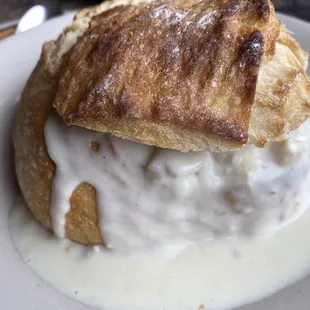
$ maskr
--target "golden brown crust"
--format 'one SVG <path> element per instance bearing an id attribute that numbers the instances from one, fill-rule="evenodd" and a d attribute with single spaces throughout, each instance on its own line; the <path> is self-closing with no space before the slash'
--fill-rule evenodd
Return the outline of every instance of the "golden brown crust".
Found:
<path id="1" fill-rule="evenodd" d="M 14 125 L 13 137 L 15 166 L 18 181 L 23 195 L 30 209 L 39 221 L 48 229 L 52 229 L 51 218 L 49 210 L 50 196 L 52 181 L 55 171 L 55 166 L 48 155 L 44 137 L 44 125 L 46 120 L 51 112 L 53 97 L 56 90 L 56 82 L 48 73 L 44 65 L 44 57 L 42 57 L 33 72 L 24 90 Z M 44 55 L 44 49 L 49 48 L 46 44 L 43 50 Z"/>
<path id="2" fill-rule="evenodd" d="M 94 17 L 89 28 L 73 48 L 61 77 L 54 104 L 58 112 L 68 124 L 74 124 L 102 131 L 108 131 L 138 141 L 162 147 L 173 148 L 183 151 L 204 149 L 223 150 L 240 148 L 247 143 L 251 109 L 253 105 L 259 69 L 264 58 L 272 58 L 280 24 L 274 19 L 272 6 L 269 1 L 240 0 L 224 2 L 193 0 L 191 1 L 159 1 L 133 6 L 120 6 Z M 174 143 L 182 138 L 189 141 L 195 137 L 201 137 L 198 145 Z"/>

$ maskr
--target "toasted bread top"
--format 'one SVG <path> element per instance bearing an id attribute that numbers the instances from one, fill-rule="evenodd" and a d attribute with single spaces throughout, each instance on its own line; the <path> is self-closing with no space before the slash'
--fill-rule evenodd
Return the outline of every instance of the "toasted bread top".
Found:
<path id="1" fill-rule="evenodd" d="M 239 148 L 247 143 L 251 111 L 254 101 L 259 70 L 263 61 L 267 61 L 274 55 L 276 41 L 279 35 L 280 23 L 275 19 L 273 8 L 268 0 L 205 1 L 194 0 L 190 1 L 156 1 L 135 5 L 125 5 L 116 7 L 93 18 L 87 30 L 71 51 L 61 77 L 54 105 L 59 113 L 68 124 L 75 124 L 101 131 L 109 131 L 122 136 L 161 147 L 175 148 L 184 151 L 207 148 L 218 150 Z M 204 138 L 202 145 L 186 145 L 193 135 Z M 179 144 L 182 129 L 186 137 L 184 146 Z"/>

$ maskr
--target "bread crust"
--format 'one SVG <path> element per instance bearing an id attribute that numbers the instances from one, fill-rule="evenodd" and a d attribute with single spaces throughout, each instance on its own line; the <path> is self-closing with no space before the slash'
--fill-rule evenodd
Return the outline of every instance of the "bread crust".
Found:
<path id="1" fill-rule="evenodd" d="M 279 34 L 280 24 L 275 18 L 271 3 L 267 0 L 256 1 L 246 0 L 216 2 L 212 1 L 192 0 L 190 1 L 158 1 L 136 6 L 120 6 L 94 17 L 88 29 L 71 51 L 61 76 L 54 104 L 58 112 L 69 125 L 73 124 L 104 132 L 108 132 L 140 142 L 183 151 L 207 149 L 214 151 L 223 151 L 240 148 L 247 143 L 249 123 L 254 100 L 259 69 L 263 60 L 271 58 L 274 53 L 276 41 Z"/>
<path id="2" fill-rule="evenodd" d="M 302 50 L 298 44 L 288 33 L 287 29 L 282 27 L 278 41 L 276 45 L 276 53 L 272 60 L 261 67 L 255 98 L 255 103 L 252 110 L 252 114 L 249 131 L 249 141 L 259 147 L 265 146 L 268 141 L 280 141 L 286 137 L 289 132 L 296 129 L 305 121 L 309 118 L 310 112 L 310 84 L 305 70 L 307 66 L 307 54 Z"/>
<path id="3" fill-rule="evenodd" d="M 46 64 L 42 56 L 29 79 L 23 93 L 13 128 L 14 157 L 16 174 L 21 191 L 28 206 L 37 219 L 47 228 L 51 231 L 52 225 L 49 206 L 50 200 L 52 181 L 56 167 L 48 154 L 44 136 L 44 125 L 52 110 L 52 103 L 57 84 L 54 78 L 48 72 L 45 68 Z M 42 54 L 50 47 L 45 45 Z"/>
<path id="4" fill-rule="evenodd" d="M 307 56 L 284 28 L 275 19 L 273 9 L 269 1 L 229 1 L 233 3 L 242 2 L 247 7 L 247 12 L 228 18 L 227 24 L 217 24 L 221 30 L 214 38 L 209 34 L 210 39 L 221 39 L 228 34 L 226 26 L 242 16 L 246 17 L 246 25 L 251 19 L 250 27 L 245 29 L 236 53 L 236 61 L 246 64 L 246 68 L 235 72 L 232 76 L 240 78 L 241 87 L 246 86 L 244 94 L 233 96 L 233 100 L 242 99 L 234 118 L 226 118 L 232 109 L 227 109 L 223 115 L 217 116 L 212 106 L 208 109 L 197 108 L 194 112 L 193 107 L 186 112 L 186 103 L 181 110 L 179 103 L 175 107 L 158 104 L 149 111 L 149 101 L 144 103 L 140 98 L 147 98 L 153 87 L 148 89 L 149 77 L 145 82 L 136 77 L 130 81 L 127 75 L 125 81 L 129 84 L 127 94 L 123 99 L 114 97 L 115 105 L 108 112 L 101 106 L 102 92 L 92 102 L 91 97 L 95 84 L 91 86 L 91 91 L 84 90 L 79 94 L 86 97 L 87 101 L 68 100 L 64 87 L 68 86 L 68 93 L 72 94 L 71 83 L 74 76 L 79 78 L 78 87 L 82 86 L 82 71 L 72 74 L 72 66 L 77 63 L 80 48 L 84 48 L 90 36 L 111 27 L 112 20 L 119 19 L 119 13 L 127 16 L 128 4 L 136 4 L 140 1 L 115 0 L 106 2 L 92 9 L 83 10 L 77 14 L 72 25 L 64 30 L 58 39 L 45 44 L 40 59 L 23 92 L 13 131 L 14 155 L 17 178 L 23 195 L 28 206 L 34 215 L 47 229 L 52 230 L 50 211 L 50 200 L 53 177 L 57 168 L 49 156 L 44 137 L 44 125 L 49 116 L 55 112 L 52 106 L 57 91 L 55 103 L 58 111 L 68 123 L 104 132 L 111 132 L 122 137 L 163 147 L 174 148 L 184 151 L 208 148 L 217 151 L 238 149 L 248 141 L 262 147 L 268 140 L 281 139 L 285 134 L 299 126 L 309 115 L 309 82 L 304 70 L 307 64 Z M 82 183 L 73 192 L 70 201 L 71 208 L 66 217 L 66 238 L 84 244 L 105 244 L 99 228 L 96 197 L 96 189 L 88 183 Z M 222 93 L 214 92 L 209 101 L 217 96 L 223 100 L 231 94 L 230 83 L 236 88 L 235 80 L 229 79 L 223 82 Z M 194 91 L 201 82 L 201 70 L 205 68 L 201 60 L 200 65 L 187 67 L 181 70 L 183 77 L 188 70 L 196 74 Z M 96 38 L 91 43 L 93 62 L 97 64 L 97 55 L 104 52 L 103 47 L 96 47 Z M 216 62 L 212 78 L 229 60 L 223 59 L 223 64 Z M 185 78 L 176 77 L 176 82 L 185 84 Z M 210 86 L 205 86 L 204 92 L 213 91 Z M 253 45 L 257 44 L 257 54 L 252 52 Z M 172 58 L 171 66 L 181 60 Z M 180 1 L 180 5 L 189 5 L 190 2 Z M 93 70 L 95 75 L 101 74 L 101 70 Z M 212 61 L 222 57 L 214 54 Z M 218 83 L 223 76 L 219 75 L 216 79 Z M 124 58 L 131 59 L 128 54 L 123 54 Z M 180 95 L 186 97 L 186 93 L 182 90 Z M 150 6 L 144 5 L 142 9 L 147 10 Z M 86 59 L 83 51 L 80 59 Z M 135 87 L 141 91 L 135 95 Z M 218 47 L 223 49 L 223 44 L 219 42 Z M 91 21 L 91 17 L 103 13 L 95 18 Z M 215 6 L 216 1 L 208 1 Z M 157 118 L 153 119 L 153 109 Z M 87 30 L 90 20 L 92 26 Z M 167 34 L 176 34 L 168 30 Z M 272 76 L 272 83 L 267 77 Z M 175 88 L 176 96 L 180 96 Z M 231 45 L 226 39 L 225 44 Z M 132 8 L 132 14 L 137 12 Z M 240 31 L 239 26 L 234 31 Z M 230 68 L 234 71 L 235 65 Z M 119 65 L 124 65 L 120 60 Z M 113 50 L 117 52 L 115 45 Z"/>

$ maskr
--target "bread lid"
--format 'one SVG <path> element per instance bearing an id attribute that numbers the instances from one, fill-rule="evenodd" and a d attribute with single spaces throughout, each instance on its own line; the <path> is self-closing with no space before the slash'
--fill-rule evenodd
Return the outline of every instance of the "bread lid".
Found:
<path id="1" fill-rule="evenodd" d="M 228 1 L 198 0 L 173 0 L 117 6 L 92 18 L 88 28 L 64 58 L 54 105 L 57 111 L 68 125 L 76 125 L 102 132 L 109 132 L 121 137 L 148 144 L 182 151 L 199 150 L 223 151 L 239 149 L 249 142 L 263 147 L 268 141 L 280 140 L 309 117 L 310 84 L 304 70 L 307 56 L 277 20 L 271 2 L 267 0 L 238 0 Z"/>

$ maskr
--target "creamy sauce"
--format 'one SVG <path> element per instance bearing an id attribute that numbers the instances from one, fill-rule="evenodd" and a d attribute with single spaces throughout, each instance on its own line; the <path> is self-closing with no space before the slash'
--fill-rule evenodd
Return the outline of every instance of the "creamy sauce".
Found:
<path id="1" fill-rule="evenodd" d="M 310 269 L 310 211 L 298 218 L 310 206 L 307 191 L 309 187 L 309 155 L 310 145 L 307 133 L 310 123 L 306 123 L 283 142 L 270 144 L 266 149 L 259 149 L 249 146 L 240 151 L 220 154 L 205 152 L 183 154 L 175 151 L 159 149 L 76 127 L 67 127 L 57 118 L 52 118 L 46 123 L 45 134 L 49 152 L 58 167 L 54 179 L 51 208 L 54 232 L 60 237 L 64 236 L 64 218 L 69 209 L 69 199 L 74 188 L 83 181 L 96 186 L 101 229 L 110 250 L 99 246 L 85 247 L 51 235 L 36 222 L 25 208 L 18 204 L 12 213 L 11 228 L 14 243 L 22 257 L 36 273 L 61 292 L 89 305 L 110 310 L 140 310 L 151 309 L 180 310 L 198 309 L 201 305 L 208 309 L 229 309 L 264 297 L 277 291 L 305 275 Z M 268 234 L 270 238 L 254 238 Z"/>
<path id="2" fill-rule="evenodd" d="M 14 207 L 10 224 L 13 241 L 21 256 L 34 271 L 48 283 L 64 294 L 99 309 L 120 310 L 198 310 L 199 305 L 204 305 L 207 310 L 227 309 L 262 298 L 297 280 L 310 271 L 310 212 L 308 211 L 294 223 L 285 227 L 270 238 L 251 238 L 223 239 L 192 245 L 183 249 L 173 248 L 124 254 L 109 251 L 97 246 L 88 248 L 55 237 L 49 233 L 33 218 L 20 202 Z"/>
<path id="3" fill-rule="evenodd" d="M 70 208 L 69 199 L 74 189 L 82 182 L 87 182 L 95 186 L 97 192 L 98 210 L 102 234 L 108 247 L 118 251 L 127 251 L 136 248 L 145 248 L 188 244 L 193 242 L 225 237 L 252 236 L 269 236 L 301 215 L 309 205 L 308 189 L 310 184 L 310 137 L 306 135 L 310 128 L 309 121 L 302 126 L 283 142 L 271 143 L 262 150 L 250 145 L 237 152 L 218 153 L 204 152 L 183 153 L 136 143 L 108 135 L 72 126 L 68 128 L 58 116 L 48 120 L 45 126 L 45 136 L 49 154 L 57 166 L 52 188 L 51 211 L 54 232 L 59 237 L 63 238 L 65 234 L 65 216 Z M 95 141 L 97 146 L 95 152 L 92 146 Z"/>

